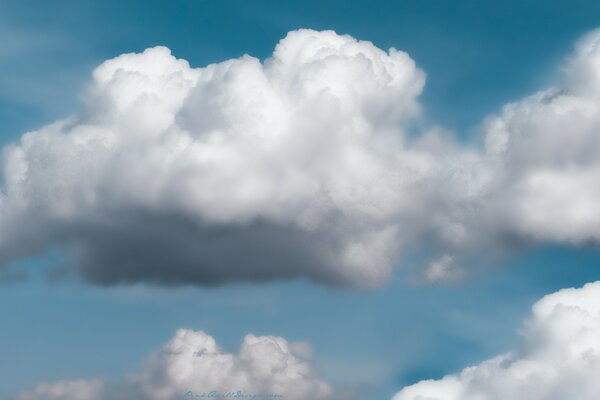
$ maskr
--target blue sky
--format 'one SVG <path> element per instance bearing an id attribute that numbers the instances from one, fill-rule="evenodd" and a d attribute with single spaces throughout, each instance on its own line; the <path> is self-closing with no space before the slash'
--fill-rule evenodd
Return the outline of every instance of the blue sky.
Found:
<path id="1" fill-rule="evenodd" d="M 73 280 L 48 281 L 44 272 L 62 258 L 54 253 L 22 261 L 31 278 L 4 282 L 0 286 L 0 381 L 1 399 L 45 381 L 99 377 L 115 379 L 137 368 L 143 358 L 171 337 L 178 327 L 206 330 L 225 347 L 234 350 L 247 332 L 282 336 L 290 340 L 308 340 L 314 347 L 317 365 L 329 381 L 345 385 L 359 383 L 366 398 L 387 398 L 405 385 L 427 378 L 436 378 L 515 347 L 520 342 L 516 330 L 536 299 L 547 293 L 597 279 L 600 252 L 593 248 L 546 246 L 511 255 L 460 282 L 425 285 L 415 284 L 400 270 L 380 290 L 333 289 L 301 280 L 258 284 L 235 284 L 214 288 L 187 286 L 174 288 L 145 285 L 99 287 Z M 476 138 L 480 122 L 505 104 L 554 83 L 575 40 L 600 24 L 600 4 L 594 1 L 568 1 L 478 1 L 383 1 L 376 4 L 358 1 L 298 2 L 256 1 L 107 1 L 100 3 L 68 1 L 5 1 L 0 4 L 0 144 L 5 145 L 18 139 L 22 133 L 78 112 L 80 95 L 95 65 L 122 53 L 142 51 L 146 46 L 163 45 L 195 67 L 249 54 L 263 59 L 287 32 L 298 28 L 329 29 L 371 42 L 381 49 L 392 47 L 406 51 L 428 75 L 422 99 L 426 118 L 454 131 L 461 139 Z"/>

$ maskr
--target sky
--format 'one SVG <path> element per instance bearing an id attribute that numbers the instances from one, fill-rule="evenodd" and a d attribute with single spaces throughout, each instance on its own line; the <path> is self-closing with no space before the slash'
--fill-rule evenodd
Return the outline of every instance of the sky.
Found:
<path id="1" fill-rule="evenodd" d="M 358 393 L 358 398 L 390 398 L 403 388 L 425 379 L 437 379 L 521 346 L 520 327 L 542 295 L 598 280 L 598 211 L 592 206 L 599 193 L 582 189 L 598 182 L 591 155 L 578 148 L 567 154 L 581 179 L 552 175 L 559 194 L 535 180 L 532 192 L 518 192 L 530 175 L 489 188 L 491 208 L 480 219 L 462 215 L 456 203 L 473 205 L 459 193 L 476 190 L 489 169 L 494 183 L 525 171 L 533 176 L 541 165 L 555 171 L 563 166 L 557 133 L 539 122 L 521 122 L 546 103 L 521 99 L 556 85 L 593 105 L 596 100 L 579 86 L 592 87 L 598 82 L 586 75 L 587 53 L 574 47 L 586 33 L 600 26 L 600 4 L 590 1 L 384 1 L 380 2 L 174 1 L 87 2 L 1 1 L 0 10 L 0 141 L 9 162 L 1 171 L 5 189 L 0 204 L 0 262 L 5 266 L 0 278 L 0 398 L 10 398 L 46 382 L 101 378 L 113 382 L 140 368 L 143 360 L 170 340 L 180 328 L 206 332 L 227 352 L 237 353 L 246 334 L 278 336 L 290 342 L 309 342 L 315 355 L 311 367 L 330 386 Z M 299 126 L 282 134 L 357 129 L 356 137 L 323 141 L 324 160 L 337 159 L 339 147 L 351 154 L 365 146 L 360 131 L 374 143 L 389 130 L 427 140 L 397 144 L 393 139 L 364 153 L 355 165 L 325 163 L 327 173 L 317 169 L 301 179 L 316 179 L 340 196 L 315 206 L 303 196 L 304 180 L 294 178 L 317 158 L 317 136 L 293 142 L 293 151 L 275 141 L 278 157 L 266 146 L 257 150 L 236 136 L 213 139 L 247 156 L 256 171 L 221 168 L 222 162 L 191 172 L 201 182 L 215 184 L 212 196 L 197 194 L 182 174 L 188 164 L 164 167 L 173 197 L 146 189 L 159 179 L 151 167 L 180 147 L 176 130 L 172 146 L 133 137 L 163 125 L 163 109 L 177 108 L 177 124 L 190 132 L 228 130 L 253 132 L 279 124 L 269 113 L 288 116 L 258 78 L 254 86 L 244 87 L 260 70 L 274 87 L 291 87 L 284 101 L 303 111 L 288 117 Z M 180 106 L 179 90 L 197 79 L 193 69 L 249 55 L 265 61 L 280 40 L 297 29 L 328 30 L 372 43 L 347 45 L 373 60 L 398 67 L 387 72 L 403 83 L 375 94 L 369 90 L 385 81 L 375 73 L 362 75 L 353 89 L 375 106 L 364 111 L 327 72 L 306 70 L 307 81 L 295 80 L 295 61 L 285 58 L 304 34 L 293 35 L 272 68 L 242 58 L 239 75 L 217 66 L 205 87 Z M 177 83 L 156 83 L 157 103 L 130 106 L 126 99 L 139 88 L 114 71 L 164 63 Z M 95 142 L 94 132 L 122 132 L 134 132 L 120 152 L 135 158 L 110 158 L 114 164 L 88 164 L 74 156 L 81 141 Z M 469 153 L 500 131 L 521 132 L 521 128 L 554 136 L 519 143 L 500 171 L 484 152 Z M 442 191 L 421 191 L 422 182 L 401 189 L 419 195 L 404 208 L 391 205 L 403 200 L 392 188 L 409 174 L 380 179 L 380 171 L 404 171 L 405 165 L 387 154 L 386 144 L 414 163 L 407 168 L 443 187 Z M 88 175 L 77 175 L 96 165 L 115 180 L 99 181 L 93 195 L 111 207 L 89 206 L 78 208 Z M 447 226 L 423 224 L 421 215 L 435 214 L 420 203 L 434 208 L 470 233 L 459 244 L 439 232 Z M 572 141 L 594 149 L 594 120 L 583 126 L 556 119 L 542 108 L 541 119 L 572 130 Z M 436 172 L 456 163 L 475 170 L 472 186 L 440 185 Z M 325 78 L 342 105 L 340 111 L 326 99 L 300 98 L 322 82 Z M 359 195 L 338 182 L 369 186 L 372 181 L 392 189 Z M 175 61 L 162 50 L 107 62 L 124 53 L 139 53 L 156 46 L 166 46 L 174 57 L 189 61 L 189 67 Z M 23 134 L 76 115 L 63 126 L 52 127 L 15 147 Z M 262 162 L 270 170 L 291 171 L 284 184 L 276 176 L 262 181 Z M 437 148 L 436 133 L 452 138 L 448 155 Z M 556 209 L 590 210 L 582 217 L 556 216 Z M 365 119 L 365 131 L 344 123 L 357 114 Z M 195 240 L 208 241 L 216 250 L 196 251 Z M 504 104 L 520 101 L 524 110 L 502 112 Z M 408 59 L 376 51 L 392 48 L 406 52 Z M 244 113 L 247 107 L 264 117 L 266 126 Z M 309 389 L 327 396 L 319 380 L 312 380 Z M 256 180 L 256 186 L 240 192 L 230 189 Z M 199 214 L 205 218 L 192 228 L 185 222 Z M 29 160 L 29 169 L 20 173 L 19 156 Z M 361 63 L 351 58 L 350 64 L 363 74 Z M 26 174 L 28 184 L 19 184 L 18 174 Z M 32 200 L 22 200 L 19 193 L 33 193 Z M 302 123 L 308 114 L 318 126 Z M 61 141 L 60 135 L 73 135 L 73 142 Z M 394 256 L 401 241 L 402 260 Z M 211 109 L 216 95 L 221 108 Z M 374 203 L 383 216 L 368 208 Z M 400 111 L 388 111 L 388 102 Z"/>

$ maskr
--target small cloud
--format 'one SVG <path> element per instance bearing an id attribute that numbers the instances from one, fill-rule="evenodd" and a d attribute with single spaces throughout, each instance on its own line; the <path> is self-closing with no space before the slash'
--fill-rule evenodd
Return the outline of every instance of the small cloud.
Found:
<path id="1" fill-rule="evenodd" d="M 425 282 L 431 283 L 438 282 L 451 282 L 461 280 L 464 274 L 464 271 L 456 265 L 453 257 L 449 255 L 444 255 L 444 256 L 431 262 L 428 266 L 425 272 L 424 277 Z"/>
<path id="2" fill-rule="evenodd" d="M 140 371 L 124 377 L 120 383 L 112 384 L 102 380 L 83 380 L 42 383 L 32 390 L 18 395 L 17 400 L 171 400 L 183 398 L 186 393 L 199 395 L 211 393 L 242 392 L 248 394 L 278 395 L 285 399 L 294 400 L 314 399 L 319 400 L 350 399 L 348 392 L 343 390 L 338 393 L 318 376 L 309 359 L 311 352 L 306 343 L 289 343 L 281 337 L 246 335 L 238 353 L 230 353 L 223 351 L 212 337 L 201 331 L 179 329 L 174 337 L 159 350 L 148 357 Z"/>

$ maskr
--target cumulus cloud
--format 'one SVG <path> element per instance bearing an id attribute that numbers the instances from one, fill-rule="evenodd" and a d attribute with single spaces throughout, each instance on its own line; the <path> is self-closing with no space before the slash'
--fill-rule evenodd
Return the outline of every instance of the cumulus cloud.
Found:
<path id="1" fill-rule="evenodd" d="M 499 116 L 490 119 L 487 124 L 486 149 L 491 162 L 496 170 L 496 200 L 498 212 L 515 233 L 541 241 L 549 241 L 559 243 L 575 243 L 598 242 L 600 235 L 600 113 L 600 31 L 594 31 L 580 41 L 566 68 L 565 81 L 559 86 L 540 92 L 517 103 L 507 105 Z"/>
<path id="2" fill-rule="evenodd" d="M 55 245 L 63 246 L 69 259 L 87 280 L 102 284 L 142 281 L 202 284 L 300 277 L 336 284 L 377 284 L 389 277 L 391 260 L 397 251 L 397 227 L 393 217 L 399 208 L 410 208 L 411 199 L 399 203 L 397 190 L 420 178 L 409 170 L 426 171 L 432 160 L 412 154 L 406 160 L 402 153 L 402 129 L 420 109 L 415 99 L 424 85 L 424 76 L 407 54 L 392 49 L 387 53 L 366 42 L 328 32 L 301 31 L 292 32 L 277 45 L 272 57 L 262 63 L 250 55 L 197 69 L 176 58 L 164 47 L 151 48 L 140 54 L 126 54 L 101 64 L 95 71 L 86 95 L 86 109 L 81 115 L 24 135 L 19 143 L 4 150 L 4 191 L 0 201 L 0 263 Z"/>
<path id="3" fill-rule="evenodd" d="M 402 389 L 392 400 L 558 400 L 571 399 L 592 400 L 597 398 L 600 388 L 598 377 L 600 373 L 600 282 L 594 282 L 577 289 L 565 289 L 545 297 L 534 305 L 532 315 L 523 328 L 524 341 L 523 348 L 519 351 L 499 356 L 475 366 L 467 368 L 458 374 L 446 376 L 439 380 L 426 380 Z"/>
<path id="4" fill-rule="evenodd" d="M 213 392 L 221 394 L 230 393 L 249 395 L 275 395 L 292 400 L 340 398 L 329 385 L 320 379 L 310 362 L 311 346 L 304 342 L 290 343 L 279 337 L 246 335 L 238 354 L 228 353 L 219 348 L 212 337 L 201 331 L 180 329 L 172 339 L 161 349 L 147 358 L 140 372 L 128 375 L 121 382 L 112 384 L 102 380 L 61 381 L 41 384 L 32 390 L 18 395 L 17 400 L 167 400 L 198 397 Z"/>
<path id="5" fill-rule="evenodd" d="M 472 149 L 457 142 L 441 127 L 407 135 L 419 120 L 419 97 L 426 77 L 405 52 L 380 50 L 371 43 L 327 31 L 299 30 L 288 34 L 264 63 L 250 55 L 195 69 L 163 47 L 147 49 L 143 53 L 122 55 L 99 65 L 86 92 L 84 113 L 23 135 L 19 143 L 4 149 L 3 186 L 0 197 L 0 265 L 57 246 L 63 249 L 70 267 L 89 282 L 106 285 L 133 282 L 213 285 L 236 281 L 260 281 L 301 277 L 333 285 L 373 287 L 387 280 L 405 252 L 420 252 L 430 256 L 423 273 L 426 280 L 455 279 L 454 264 L 466 269 L 475 257 L 489 257 L 522 245 L 546 242 L 573 244 L 597 242 L 600 235 L 600 112 L 599 32 L 593 32 L 579 43 L 573 56 L 568 60 L 564 83 L 510 105 L 484 123 L 484 147 Z"/>

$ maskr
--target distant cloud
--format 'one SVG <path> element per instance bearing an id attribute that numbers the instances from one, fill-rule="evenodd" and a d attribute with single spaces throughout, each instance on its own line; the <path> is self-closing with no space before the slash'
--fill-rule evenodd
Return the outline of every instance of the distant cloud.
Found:
<path id="1" fill-rule="evenodd" d="M 330 386 L 320 379 L 310 363 L 311 349 L 307 343 L 289 343 L 282 338 L 269 336 L 257 337 L 253 335 L 246 335 L 238 354 L 228 353 L 219 348 L 212 337 L 203 332 L 180 329 L 172 339 L 161 349 L 150 356 L 144 363 L 141 371 L 127 376 L 121 382 L 114 384 L 101 380 L 60 381 L 40 384 L 31 391 L 18 395 L 17 400 L 172 400 L 184 398 L 185 394 L 191 392 L 197 395 L 214 391 L 220 393 L 241 391 L 246 394 L 277 394 L 288 400 L 321 399 L 341 399 Z"/>
<path id="2" fill-rule="evenodd" d="M 566 67 L 565 80 L 559 85 L 510 105 L 484 123 L 484 149 L 472 149 L 455 141 L 440 127 L 414 135 L 406 134 L 419 118 L 418 98 L 426 77 L 405 52 L 380 50 L 370 43 L 329 32 L 291 31 L 264 63 L 250 56 L 192 69 L 186 61 L 174 58 L 166 48 L 158 47 L 106 61 L 95 70 L 85 97 L 85 112 L 22 136 L 20 143 L 4 148 L 4 185 L 0 197 L 0 265 L 57 245 L 64 249 L 70 265 L 87 281 L 104 285 L 139 282 L 210 285 L 239 281 L 261 281 L 301 277 L 332 285 L 372 287 L 387 281 L 403 253 L 416 250 L 428 256 L 423 271 L 426 280 L 456 279 L 455 264 L 466 270 L 475 258 L 488 258 L 522 246 L 539 243 L 581 244 L 600 240 L 600 78 L 600 31 L 593 32 L 581 41 Z"/>
<path id="3" fill-rule="evenodd" d="M 595 282 L 578 289 L 565 289 L 545 297 L 534 305 L 532 317 L 525 323 L 523 331 L 524 343 L 522 349 L 509 354 L 499 356 L 475 366 L 466 368 L 458 374 L 447 376 L 439 380 L 425 380 L 401 390 L 392 400 L 558 400 L 571 399 L 590 400 L 597 399 L 600 388 L 598 377 L 600 373 L 600 282 Z"/>

